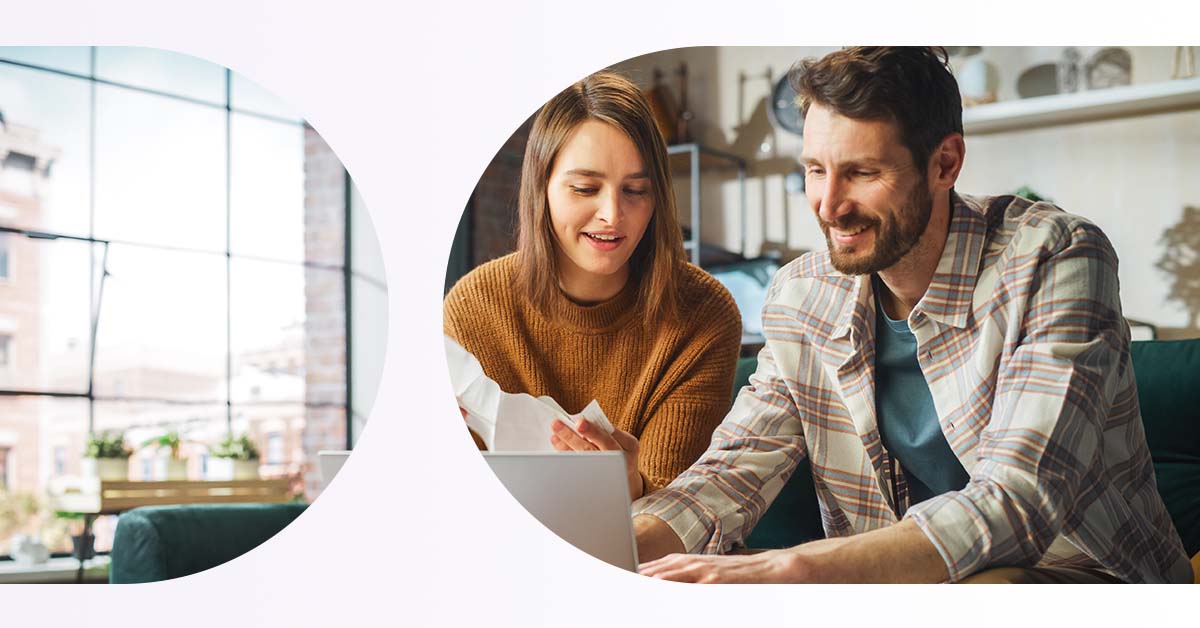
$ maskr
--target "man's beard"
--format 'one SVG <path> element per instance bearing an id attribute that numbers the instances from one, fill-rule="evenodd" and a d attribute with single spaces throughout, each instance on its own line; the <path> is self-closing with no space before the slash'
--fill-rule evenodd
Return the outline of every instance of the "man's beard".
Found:
<path id="1" fill-rule="evenodd" d="M 918 181 L 905 206 L 898 211 L 887 214 L 882 221 L 877 218 L 866 218 L 853 214 L 844 215 L 834 222 L 826 222 L 818 219 L 827 241 L 831 264 L 840 272 L 850 275 L 858 275 L 878 272 L 894 265 L 916 245 L 927 228 L 932 212 L 932 197 L 922 181 Z M 841 230 L 850 230 L 864 225 L 875 230 L 873 251 L 864 257 L 842 251 L 831 237 L 830 228 L 835 227 Z"/>

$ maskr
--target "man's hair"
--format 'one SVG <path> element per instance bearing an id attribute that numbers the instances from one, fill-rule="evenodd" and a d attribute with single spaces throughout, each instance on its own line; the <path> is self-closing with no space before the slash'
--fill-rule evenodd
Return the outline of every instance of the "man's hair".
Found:
<path id="1" fill-rule="evenodd" d="M 810 106 L 815 103 L 846 117 L 859 120 L 882 120 L 894 122 L 920 173 L 924 176 L 931 153 L 951 133 L 962 134 L 962 103 L 958 86 L 949 68 L 947 51 L 940 47 L 850 47 L 829 54 L 819 59 L 811 58 L 800 60 L 789 70 L 789 83 L 795 92 L 802 115 L 806 115 Z"/>
<path id="2" fill-rule="evenodd" d="M 558 285 L 557 241 L 552 230 L 547 193 L 549 179 L 559 152 L 580 125 L 589 120 L 603 121 L 625 134 L 637 149 L 649 179 L 653 209 L 650 221 L 629 260 L 629 280 L 638 284 L 638 303 L 645 324 L 677 319 L 680 315 L 680 287 L 677 278 L 685 261 L 665 142 L 644 96 L 634 83 L 619 74 L 603 71 L 591 75 L 568 87 L 545 104 L 536 115 L 525 150 L 518 206 L 518 267 L 514 288 L 540 310 L 546 310 Z"/>

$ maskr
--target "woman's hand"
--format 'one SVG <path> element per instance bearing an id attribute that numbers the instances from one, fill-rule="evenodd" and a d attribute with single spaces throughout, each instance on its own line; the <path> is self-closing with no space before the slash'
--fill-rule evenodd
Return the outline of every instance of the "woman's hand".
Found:
<path id="1" fill-rule="evenodd" d="M 550 425 L 553 433 L 550 439 L 552 446 L 559 451 L 623 451 L 631 498 L 635 500 L 641 497 L 645 491 L 644 479 L 638 469 L 639 442 L 637 438 L 626 432 L 616 428 L 610 436 L 584 418 L 579 420 L 577 433 L 560 420 L 556 420 Z"/>

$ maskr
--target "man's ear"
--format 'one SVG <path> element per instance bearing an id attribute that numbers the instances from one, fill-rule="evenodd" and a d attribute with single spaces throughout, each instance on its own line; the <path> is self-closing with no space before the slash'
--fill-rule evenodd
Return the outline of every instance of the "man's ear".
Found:
<path id="1" fill-rule="evenodd" d="M 954 187 L 963 165 L 965 156 L 965 144 L 963 136 L 957 132 L 946 136 L 938 146 L 932 152 L 927 170 L 931 187 L 936 190 L 948 190 Z"/>

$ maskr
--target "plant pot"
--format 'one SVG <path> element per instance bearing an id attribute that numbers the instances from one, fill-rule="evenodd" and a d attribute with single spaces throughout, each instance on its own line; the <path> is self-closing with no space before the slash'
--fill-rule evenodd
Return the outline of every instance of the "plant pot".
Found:
<path id="1" fill-rule="evenodd" d="M 95 539 L 94 534 L 82 534 L 80 535 L 72 535 L 73 557 L 79 560 L 88 560 L 95 557 L 94 545 Z"/>
<path id="2" fill-rule="evenodd" d="M 160 458 L 156 460 L 155 469 L 155 478 L 159 480 L 176 481 L 187 480 L 188 472 L 187 461 L 185 460 L 170 458 Z"/>
<path id="3" fill-rule="evenodd" d="M 82 474 L 87 477 L 96 477 L 103 481 L 127 481 L 129 468 L 128 459 L 122 458 L 82 458 Z"/>
<path id="4" fill-rule="evenodd" d="M 206 474 L 206 479 L 222 481 L 258 479 L 259 460 L 253 460 L 247 461 L 228 458 L 210 458 L 207 463 Z"/>
<path id="5" fill-rule="evenodd" d="M 233 460 L 233 480 L 247 480 L 258 479 L 259 475 L 259 460 Z"/>

